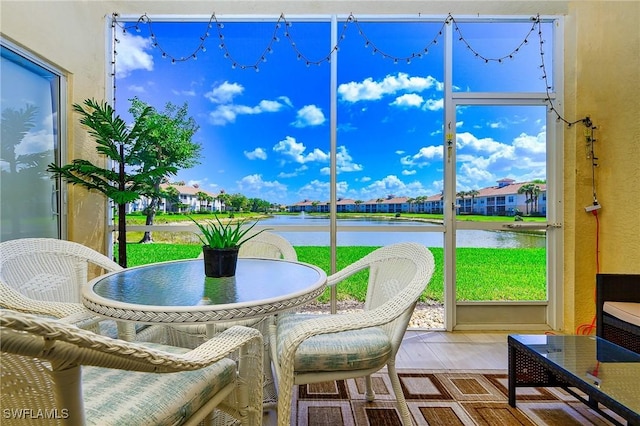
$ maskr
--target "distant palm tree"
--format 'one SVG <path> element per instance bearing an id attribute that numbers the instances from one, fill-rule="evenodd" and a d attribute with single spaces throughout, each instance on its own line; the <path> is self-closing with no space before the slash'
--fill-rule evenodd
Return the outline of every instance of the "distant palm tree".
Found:
<path id="1" fill-rule="evenodd" d="M 471 213 L 474 213 L 474 207 L 473 209 L 475 197 L 479 195 L 479 191 L 473 189 L 467 192 L 467 193 L 471 198 Z"/>
<path id="2" fill-rule="evenodd" d="M 456 194 L 457 197 L 460 197 L 461 201 L 460 208 L 460 213 L 464 212 L 465 208 L 464 203 L 465 198 L 467 194 L 467 192 L 465 191 L 461 191 Z"/>
<path id="3" fill-rule="evenodd" d="M 213 197 L 201 191 L 196 192 L 196 197 L 200 204 L 200 210 L 209 210 L 210 204 L 214 199 Z M 203 202 L 205 207 L 203 208 Z"/>
<path id="4" fill-rule="evenodd" d="M 379 208 L 380 204 L 385 200 L 381 198 L 377 198 L 379 199 L 376 199 L 377 206 L 376 208 L 376 212 L 379 212 Z"/>
<path id="5" fill-rule="evenodd" d="M 523 185 L 518 189 L 517 193 L 520 194 L 524 194 L 525 196 L 525 201 L 526 213 L 528 216 L 529 212 L 529 205 L 532 203 L 533 199 L 533 188 L 538 186 L 532 183 L 528 183 Z"/>
<path id="6" fill-rule="evenodd" d="M 413 205 L 416 200 L 415 198 L 409 198 L 408 197 L 407 202 L 409 206 L 409 213 L 411 213 L 413 209 L 412 210 Z"/>
<path id="7" fill-rule="evenodd" d="M 165 190 L 164 188 L 164 192 L 165 196 L 164 197 L 167 203 L 171 205 L 171 211 L 173 211 L 175 207 L 177 209 L 177 205 L 180 201 L 179 195 L 179 191 L 173 186 L 169 185 Z"/>
<path id="8" fill-rule="evenodd" d="M 356 208 L 356 209 L 359 213 L 361 211 L 361 207 L 359 206 L 364 202 L 361 200 L 355 200 L 354 203 L 357 207 Z"/>
<path id="9" fill-rule="evenodd" d="M 534 204 L 533 203 L 533 208 L 536 213 L 539 212 L 538 206 L 538 202 L 539 196 L 541 192 L 541 188 L 538 185 L 534 185 L 531 192 L 532 199 Z"/>

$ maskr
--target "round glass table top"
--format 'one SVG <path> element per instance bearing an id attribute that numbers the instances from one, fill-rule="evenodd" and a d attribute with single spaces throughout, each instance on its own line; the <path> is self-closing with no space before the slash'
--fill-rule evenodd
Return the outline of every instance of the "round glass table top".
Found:
<path id="1" fill-rule="evenodd" d="M 182 313 L 223 312 L 218 317 L 211 315 L 205 318 L 179 318 L 174 320 L 180 322 L 204 321 L 223 318 L 255 316 L 264 313 L 274 313 L 309 302 L 321 294 L 326 283 L 326 273 L 316 266 L 304 263 L 272 259 L 250 258 L 239 258 L 235 277 L 213 278 L 205 277 L 203 259 L 165 262 L 130 268 L 104 275 L 93 280 L 83 289 L 83 304 L 92 311 L 115 318 L 126 319 L 151 320 L 139 316 L 147 316 L 143 312 Z M 158 322 L 174 322 L 166 319 Z"/>

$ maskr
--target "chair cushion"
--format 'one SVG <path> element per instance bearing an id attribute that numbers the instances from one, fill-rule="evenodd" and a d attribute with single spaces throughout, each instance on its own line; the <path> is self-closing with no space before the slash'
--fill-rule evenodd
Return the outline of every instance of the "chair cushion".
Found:
<path id="1" fill-rule="evenodd" d="M 388 337 L 382 329 L 377 327 L 336 333 L 324 334 L 312 337 L 304 341 L 299 347 L 295 356 L 294 368 L 296 372 L 307 372 L 340 371 L 375 368 L 379 368 L 385 365 L 392 353 L 392 347 Z M 323 316 L 311 314 L 280 315 L 277 324 L 277 353 L 280 358 L 282 351 L 282 343 L 291 329 L 302 321 Z"/>
<path id="2" fill-rule="evenodd" d="M 83 389 L 87 425 L 141 425 L 145 424 L 164 425 L 181 424 L 223 388 L 234 380 L 236 375 L 236 365 L 233 360 L 226 358 L 216 363 L 200 370 L 173 373 L 156 373 L 136 372 L 86 366 L 82 369 Z M 186 349 L 147 344 L 168 352 L 179 353 L 186 352 Z"/>
<path id="3" fill-rule="evenodd" d="M 620 302 L 608 301 L 603 304 L 603 311 L 608 314 L 613 316 L 624 322 L 640 327 L 640 303 L 628 302 Z"/>

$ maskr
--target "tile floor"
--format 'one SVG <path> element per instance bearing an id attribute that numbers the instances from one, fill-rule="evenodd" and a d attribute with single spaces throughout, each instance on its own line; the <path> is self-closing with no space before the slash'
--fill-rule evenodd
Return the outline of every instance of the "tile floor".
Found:
<path id="1" fill-rule="evenodd" d="M 446 370 L 490 369 L 507 369 L 508 365 L 507 350 L 507 335 L 512 334 L 528 334 L 521 332 L 514 333 L 508 332 L 494 332 L 490 333 L 474 332 L 452 332 L 417 330 L 412 329 L 407 331 L 396 359 L 396 368 L 412 368 Z M 275 410 L 267 410 L 263 420 L 263 426 L 277 425 Z"/>

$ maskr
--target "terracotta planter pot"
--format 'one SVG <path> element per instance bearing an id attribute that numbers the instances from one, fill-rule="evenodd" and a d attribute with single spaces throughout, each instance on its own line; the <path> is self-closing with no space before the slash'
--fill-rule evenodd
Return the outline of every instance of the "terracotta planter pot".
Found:
<path id="1" fill-rule="evenodd" d="M 203 246 L 204 263 L 205 275 L 208 277 L 230 277 L 235 275 L 238 255 L 239 247 L 225 248 L 212 248 L 208 246 Z"/>

